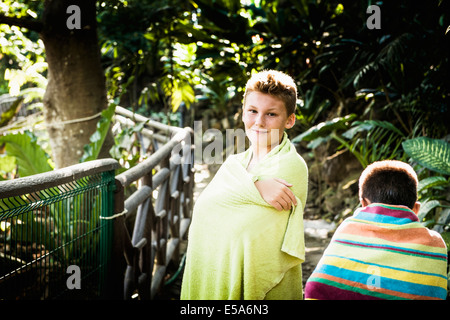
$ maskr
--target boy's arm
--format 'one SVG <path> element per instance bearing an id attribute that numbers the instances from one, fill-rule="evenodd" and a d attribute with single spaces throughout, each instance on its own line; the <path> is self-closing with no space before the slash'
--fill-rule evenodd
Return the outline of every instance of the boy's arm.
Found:
<path id="1" fill-rule="evenodd" d="M 286 181 L 282 179 L 276 178 L 271 178 L 264 180 L 258 180 L 254 182 L 256 187 L 264 200 L 269 204 L 279 211 L 291 209 L 292 203 L 297 206 L 297 202 L 295 196 L 289 187 L 292 187 L 292 184 L 290 184 Z"/>

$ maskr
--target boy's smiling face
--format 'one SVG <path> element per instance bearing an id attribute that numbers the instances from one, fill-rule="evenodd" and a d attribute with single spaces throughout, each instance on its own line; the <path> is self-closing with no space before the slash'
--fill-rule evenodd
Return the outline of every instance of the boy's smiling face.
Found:
<path id="1" fill-rule="evenodd" d="M 270 150 L 280 143 L 285 129 L 291 128 L 295 122 L 295 114 L 287 115 L 286 108 L 282 100 L 272 95 L 256 91 L 251 91 L 246 98 L 243 110 L 243 119 L 246 134 L 250 141 L 253 147 Z"/>

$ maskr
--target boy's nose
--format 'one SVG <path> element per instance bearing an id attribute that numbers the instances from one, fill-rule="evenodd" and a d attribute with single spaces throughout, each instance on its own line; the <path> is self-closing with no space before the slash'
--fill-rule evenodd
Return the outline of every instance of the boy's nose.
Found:
<path id="1" fill-rule="evenodd" d="M 259 114 L 259 116 L 258 114 L 255 120 L 255 125 L 257 125 L 261 127 L 264 127 L 264 118 L 263 116 Z"/>

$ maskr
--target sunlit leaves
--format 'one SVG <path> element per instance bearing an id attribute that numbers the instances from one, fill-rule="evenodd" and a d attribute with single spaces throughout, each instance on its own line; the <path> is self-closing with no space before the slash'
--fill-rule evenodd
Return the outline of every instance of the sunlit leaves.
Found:
<path id="1" fill-rule="evenodd" d="M 15 96 L 19 95 L 21 91 L 22 86 L 28 83 L 31 83 L 35 85 L 39 88 L 45 88 L 47 84 L 47 79 L 42 75 L 47 69 L 47 63 L 43 62 L 33 63 L 29 62 L 21 69 L 6 69 L 5 72 L 4 78 L 9 81 L 9 91 L 10 95 Z"/>
<path id="2" fill-rule="evenodd" d="M 14 156 L 10 156 L 5 154 L 0 154 L 0 180 L 5 180 L 9 179 L 11 175 L 15 173 L 16 167 L 16 159 Z"/>
<path id="3" fill-rule="evenodd" d="M 44 46 L 40 39 L 33 39 L 29 33 L 25 33 L 25 30 L 17 27 L 0 24 L 0 70 L 1 76 L 6 82 L 0 83 L 0 93 L 9 93 L 13 95 L 18 95 L 23 87 L 37 86 L 44 89 L 46 85 L 46 68 Z"/>
<path id="4" fill-rule="evenodd" d="M 84 162 L 97 159 L 110 128 L 112 119 L 114 115 L 115 111 L 116 105 L 115 103 L 111 103 L 108 108 L 102 111 L 100 119 L 97 124 L 97 128 L 95 132 L 91 135 L 89 144 L 85 145 L 84 149 L 84 153 L 79 162 Z"/>
<path id="5" fill-rule="evenodd" d="M 433 139 L 426 137 L 417 137 L 403 142 L 403 147 L 406 153 L 415 161 L 421 165 L 433 171 L 443 174 L 450 175 L 450 143 L 443 140 Z"/>
<path id="6" fill-rule="evenodd" d="M 5 145 L 6 155 L 10 157 L 14 157 L 18 168 L 19 176 L 22 177 L 50 171 L 54 168 L 49 156 L 41 147 L 37 142 L 36 136 L 27 130 L 25 133 L 19 134 L 11 134 L 0 137 L 0 144 Z"/>
<path id="7" fill-rule="evenodd" d="M 344 11 L 344 6 L 340 3 L 336 6 L 335 13 L 338 15 L 343 13 Z"/>
<path id="8" fill-rule="evenodd" d="M 0 14 L 4 14 L 8 16 L 13 16 L 19 18 L 37 18 L 39 14 L 42 9 L 41 4 L 42 1 L 21 1 L 5 0 L 0 1 Z"/>

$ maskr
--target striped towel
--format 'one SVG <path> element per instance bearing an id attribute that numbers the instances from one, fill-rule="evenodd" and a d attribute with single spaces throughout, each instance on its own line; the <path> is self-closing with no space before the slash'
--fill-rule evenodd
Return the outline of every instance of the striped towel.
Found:
<path id="1" fill-rule="evenodd" d="M 336 300 L 395 299 L 446 299 L 447 293 L 447 248 L 441 236 L 436 232 L 428 229 L 421 225 L 416 214 L 405 206 L 398 206 L 378 204 L 372 204 L 368 206 L 357 209 L 352 217 L 348 218 L 339 226 L 325 252 L 305 286 L 305 299 Z"/>

